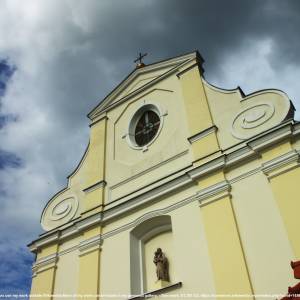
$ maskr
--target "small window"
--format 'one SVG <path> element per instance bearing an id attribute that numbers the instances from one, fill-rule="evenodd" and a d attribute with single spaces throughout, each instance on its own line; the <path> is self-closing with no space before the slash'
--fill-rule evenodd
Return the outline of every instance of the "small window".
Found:
<path id="1" fill-rule="evenodd" d="M 158 115 L 153 111 L 151 110 L 147 110 L 142 114 L 137 123 L 135 129 L 135 141 L 137 145 L 141 147 L 148 144 L 155 136 L 157 134 L 160 124 L 160 119 Z"/>
<path id="2" fill-rule="evenodd" d="M 146 104 L 141 106 L 135 112 L 130 119 L 127 133 L 121 137 L 126 138 L 127 142 L 131 148 L 138 150 L 147 151 L 149 147 L 158 137 L 161 131 L 164 122 L 164 118 L 167 114 L 166 110 L 162 113 L 160 108 L 156 105 L 150 103 Z"/>

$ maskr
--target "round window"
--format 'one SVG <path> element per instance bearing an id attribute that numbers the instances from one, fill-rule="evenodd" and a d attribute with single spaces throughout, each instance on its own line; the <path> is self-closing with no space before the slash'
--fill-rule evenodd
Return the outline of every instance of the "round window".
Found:
<path id="1" fill-rule="evenodd" d="M 134 131 L 134 138 L 136 145 L 141 147 L 147 145 L 156 135 L 160 126 L 160 118 L 158 114 L 152 110 L 145 110 L 140 116 L 137 121 Z"/>

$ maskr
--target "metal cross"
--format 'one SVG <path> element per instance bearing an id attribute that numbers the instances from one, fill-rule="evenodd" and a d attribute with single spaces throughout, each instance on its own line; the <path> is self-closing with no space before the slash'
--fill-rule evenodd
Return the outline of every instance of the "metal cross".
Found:
<path id="1" fill-rule="evenodd" d="M 144 57 L 148 54 L 146 53 L 142 54 L 140 51 L 139 56 L 136 60 L 133 61 L 136 63 L 139 61 L 139 64 L 141 65 L 144 63 L 142 61 L 143 57 Z"/>

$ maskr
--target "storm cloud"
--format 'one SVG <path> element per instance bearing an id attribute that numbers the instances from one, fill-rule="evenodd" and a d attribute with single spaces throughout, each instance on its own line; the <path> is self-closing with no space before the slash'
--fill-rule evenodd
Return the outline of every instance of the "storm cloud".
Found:
<path id="1" fill-rule="evenodd" d="M 148 52 L 145 63 L 150 63 L 198 49 L 205 60 L 205 78 L 213 84 L 225 88 L 233 88 L 239 85 L 248 93 L 264 88 L 278 88 L 284 90 L 294 102 L 296 108 L 300 108 L 299 92 L 300 64 L 299 56 L 300 50 L 300 2 L 296 0 L 279 1 L 231 0 L 224 1 L 208 0 L 191 0 L 187 1 L 163 0 L 134 1 L 130 0 L 41 0 L 2 0 L 0 4 L 0 99 L 0 242 L 1 257 L 0 272 L 0 294 L 13 290 L 17 281 L 24 292 L 28 291 L 31 259 L 25 246 L 41 232 L 39 221 L 42 209 L 51 196 L 66 185 L 66 177 L 74 168 L 80 159 L 88 142 L 88 121 L 85 115 L 106 96 L 135 66 L 133 62 L 138 52 Z M 13 70 L 8 75 L 6 70 Z"/>

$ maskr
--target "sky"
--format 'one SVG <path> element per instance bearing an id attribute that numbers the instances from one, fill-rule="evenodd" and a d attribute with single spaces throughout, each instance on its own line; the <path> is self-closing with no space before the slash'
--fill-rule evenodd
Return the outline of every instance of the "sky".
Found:
<path id="1" fill-rule="evenodd" d="M 277 88 L 286 92 L 297 109 L 296 118 L 300 119 L 300 87 L 299 83 L 300 73 L 300 1 L 296 0 L 244 0 L 228 1 L 204 0 L 63 0 L 0 0 L 0 220 L 0 294 L 19 293 L 28 293 L 30 288 L 31 265 L 34 257 L 25 246 L 43 232 L 39 223 L 42 210 L 51 196 L 67 184 L 66 178 L 77 165 L 87 145 L 89 131 L 87 113 L 95 106 L 123 79 L 135 68 L 134 60 L 139 52 L 148 52 L 145 63 L 151 63 L 198 49 L 205 60 L 205 79 L 218 87 L 230 89 L 240 86 L 246 94 L 265 88 Z"/>

